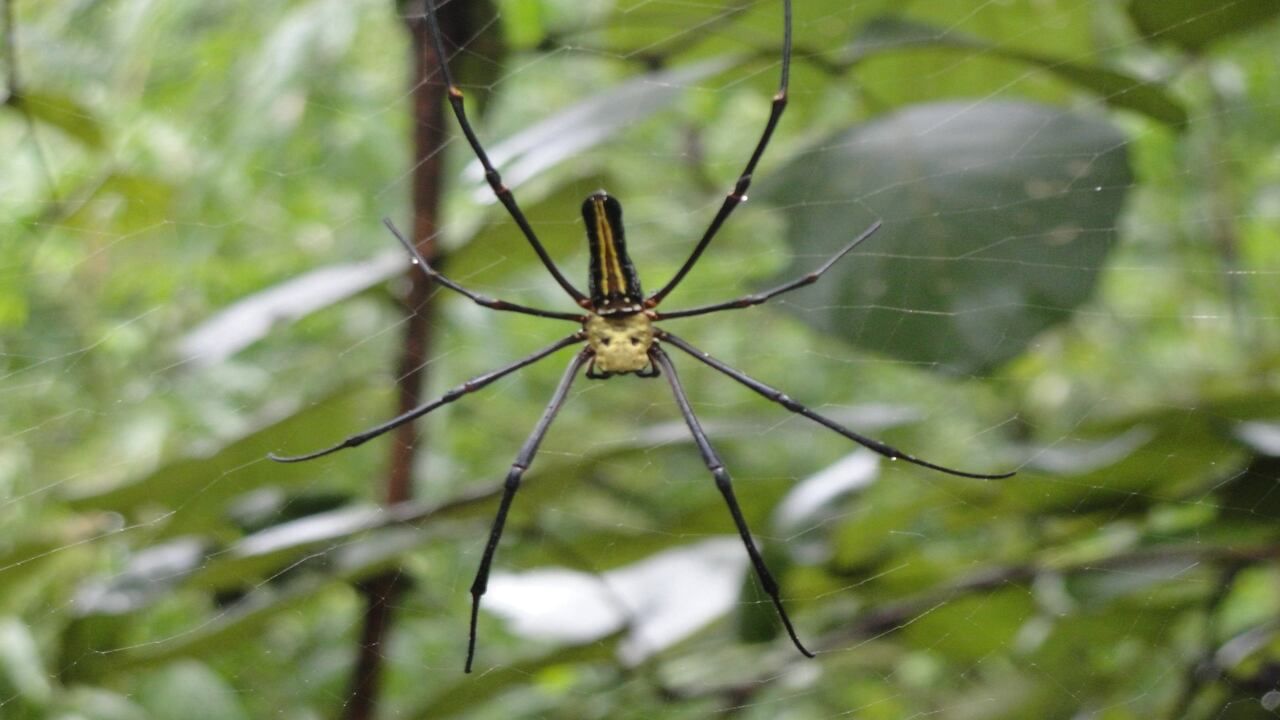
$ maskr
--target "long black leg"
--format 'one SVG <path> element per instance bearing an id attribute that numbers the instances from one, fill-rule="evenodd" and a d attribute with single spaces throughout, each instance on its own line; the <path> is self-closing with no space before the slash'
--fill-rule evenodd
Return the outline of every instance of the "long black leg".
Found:
<path id="1" fill-rule="evenodd" d="M 463 93 L 456 83 L 450 70 L 436 13 L 435 0 L 426 0 L 426 15 L 443 76 L 447 87 L 448 98 L 454 114 L 467 140 L 485 172 L 485 178 L 497 198 L 503 205 L 524 234 L 541 261 L 559 285 L 579 304 L 585 306 L 587 297 L 564 277 L 543 246 L 516 201 L 510 189 L 506 187 L 479 140 L 466 115 L 463 99 Z"/>
<path id="2" fill-rule="evenodd" d="M 798 637 L 780 598 L 778 585 L 768 569 L 752 538 L 749 528 L 735 496 L 731 479 L 696 417 L 669 356 L 658 345 L 652 345 L 650 352 L 651 359 L 665 373 L 681 412 L 692 434 L 707 467 L 713 475 L 717 487 L 724 498 L 764 591 L 769 595 L 786 630 L 796 648 L 807 657 L 813 658 L 814 654 L 805 647 Z"/>
<path id="3" fill-rule="evenodd" d="M 885 457 L 895 460 L 900 459 L 924 467 L 957 476 L 981 479 L 1003 479 L 1013 476 L 1015 472 L 992 474 L 973 473 L 954 469 L 932 463 L 907 454 L 886 444 L 859 434 L 795 401 L 780 391 L 754 379 L 718 360 L 668 332 L 658 330 L 657 337 L 684 351 L 696 359 L 725 374 L 761 395 L 795 413 L 812 420 L 852 440 Z"/>
<path id="4" fill-rule="evenodd" d="M 520 485 L 522 476 L 531 464 L 541 442 L 555 417 L 563 405 L 573 381 L 584 364 L 591 356 L 590 349 L 584 349 L 574 357 L 535 427 L 519 452 L 505 480 L 504 491 L 479 568 L 471 589 L 472 601 L 465 672 L 471 672 L 475 651 L 478 613 L 481 597 L 486 593 L 492 561 L 500 540 L 510 506 Z"/>
<path id="5" fill-rule="evenodd" d="M 669 282 L 646 300 L 646 307 L 656 307 L 682 280 L 692 268 L 727 218 L 740 203 L 746 200 L 753 173 L 771 138 L 786 107 L 788 96 L 790 66 L 792 46 L 792 10 L 790 0 L 783 0 L 784 38 L 779 89 L 773 97 L 770 115 L 760 138 L 742 173 L 689 257 Z"/>
<path id="6" fill-rule="evenodd" d="M 712 313 L 724 310 L 743 308 L 761 304 L 776 296 L 815 282 L 838 261 L 878 230 L 882 223 L 878 221 L 815 270 L 801 277 L 767 291 L 747 295 L 734 300 L 682 310 L 655 313 L 655 320 L 680 318 Z"/>
<path id="7" fill-rule="evenodd" d="M 373 428 L 352 436 L 333 446 L 307 454 L 296 456 L 280 456 L 272 453 L 267 456 L 276 462 L 291 463 L 307 461 L 360 445 L 406 423 L 410 422 L 438 408 L 484 387 L 514 371 L 532 364 L 561 349 L 584 339 L 581 333 L 575 333 L 555 343 L 508 365 L 473 378 L 453 388 L 438 398 L 415 408 Z"/>
<path id="8" fill-rule="evenodd" d="M 390 231 L 408 251 L 417 265 L 432 280 L 469 298 L 481 306 L 500 311 L 507 311 L 548 318 L 568 320 L 581 323 L 586 319 L 584 315 L 538 309 L 484 296 L 470 290 L 446 277 L 430 265 L 417 249 L 395 226 L 389 218 L 384 218 L 383 222 Z"/>

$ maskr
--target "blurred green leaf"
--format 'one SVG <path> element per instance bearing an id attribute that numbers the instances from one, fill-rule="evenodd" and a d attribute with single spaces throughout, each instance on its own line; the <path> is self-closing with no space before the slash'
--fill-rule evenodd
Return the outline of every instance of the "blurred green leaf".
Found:
<path id="1" fill-rule="evenodd" d="M 1280 457 L 1280 422 L 1270 422 L 1262 420 L 1254 420 L 1240 423 L 1234 428 L 1234 435 L 1256 453 L 1271 457 Z"/>
<path id="2" fill-rule="evenodd" d="M 1049 447 L 1030 449 L 1030 460 L 1019 476 L 1007 484 L 1004 501 L 1049 512 L 1064 512 L 1079 515 L 1095 509 L 1115 513 L 1122 509 L 1135 514 L 1157 501 L 1195 497 L 1204 485 L 1217 486 L 1226 492 L 1221 509 L 1229 513 L 1244 507 L 1236 522 L 1247 521 L 1251 505 L 1258 504 L 1257 521 L 1264 521 L 1272 505 L 1264 500 L 1273 486 L 1264 473 L 1237 472 L 1249 461 L 1246 452 L 1230 437 L 1230 429 L 1250 420 L 1272 417 L 1280 399 L 1272 392 L 1201 399 L 1203 412 L 1189 415 L 1181 408 L 1164 407 L 1081 425 L 1071 438 L 1063 438 Z M 1082 449 L 1078 461 L 1063 464 L 1062 450 Z"/>
<path id="3" fill-rule="evenodd" d="M 222 362 L 268 334 L 282 323 L 291 322 L 333 305 L 402 273 L 410 267 L 408 257 L 403 251 L 395 250 L 382 253 L 366 261 L 317 268 L 241 299 L 210 317 L 181 337 L 175 347 L 176 361 L 190 368 L 202 368 Z"/>
<path id="4" fill-rule="evenodd" d="M 42 707 L 48 704 L 53 695 L 53 689 L 36 641 L 29 626 L 18 617 L 0 617 L 0 708 L 15 699 L 29 707 Z"/>
<path id="5" fill-rule="evenodd" d="M 1072 309 L 1087 300 L 1116 236 L 1116 223 L 1131 181 L 1123 134 L 1105 122 L 1039 104 L 992 101 L 979 104 L 939 103 L 908 108 L 830 137 L 771 176 L 755 195 L 780 208 L 788 220 L 788 239 L 798 258 L 779 280 L 807 272 L 877 218 L 885 222 L 881 230 L 812 287 L 788 296 L 802 321 L 865 349 L 959 373 L 971 373 L 994 367 L 1021 352 L 1037 333 L 1068 318 Z"/>
<path id="6" fill-rule="evenodd" d="M 509 44 L 521 50 L 530 49 L 542 40 L 545 30 L 542 23 L 540 0 L 500 0 L 499 4 L 503 15 L 502 29 Z"/>
<path id="7" fill-rule="evenodd" d="M 201 663 L 187 661 L 174 664 L 152 675 L 144 682 L 138 697 L 140 704 L 147 709 L 154 720 L 247 720 L 248 716 L 238 698 L 236 690 L 214 671 Z"/>
<path id="8" fill-rule="evenodd" d="M 285 417 L 203 455 L 174 461 L 147 475 L 106 490 L 80 490 L 68 499 L 69 506 L 84 510 L 110 510 L 133 516 L 149 508 L 164 508 L 172 512 L 156 519 L 148 534 L 158 538 L 181 534 L 197 534 L 229 529 L 228 500 L 264 486 L 286 485 L 314 479 L 307 467 L 276 463 L 267 459 L 267 452 L 280 451 L 292 443 L 320 444 L 334 437 L 334 428 L 350 426 L 349 418 L 366 416 L 360 409 L 376 405 L 382 394 L 379 390 L 360 389 L 339 393 Z"/>
<path id="9" fill-rule="evenodd" d="M 412 716 L 423 720 L 453 716 L 485 703 L 507 690 L 521 687 L 540 674 L 558 667 L 609 659 L 615 654 L 616 635 L 604 640 L 584 645 L 567 647 L 530 659 L 519 661 L 502 667 L 490 668 L 478 666 L 476 675 L 460 675 L 459 679 L 431 698 L 425 706 L 416 708 Z"/>
<path id="10" fill-rule="evenodd" d="M 311 601 L 320 593 L 337 587 L 340 582 L 355 583 L 396 567 L 401 555 L 422 542 L 420 531 L 413 528 L 396 527 L 382 530 L 333 548 L 327 558 L 328 572 L 302 575 L 280 584 L 261 583 L 195 627 L 164 640 L 123 648 L 118 643 L 120 626 L 139 619 L 136 608 L 125 608 L 126 615 L 89 615 L 77 621 L 87 627 L 116 628 L 116 634 L 99 632 L 89 635 L 76 647 L 80 653 L 94 655 L 76 677 L 96 677 L 138 666 L 150 666 L 177 658 L 212 655 L 256 641 L 263 628 L 283 613 L 291 612 Z M 111 656 L 111 662 L 103 662 L 95 656 Z"/>
<path id="11" fill-rule="evenodd" d="M 718 57 L 691 65 L 645 73 L 629 79 L 604 92 L 595 94 L 491 146 L 488 151 L 491 161 L 501 169 L 505 185 L 515 188 L 564 161 L 603 143 L 621 131 L 664 109 L 680 97 L 684 87 L 733 67 L 736 59 L 732 57 Z M 498 202 L 485 180 L 479 160 L 469 163 L 464 175 L 472 184 L 474 197 L 479 201 L 494 204 Z"/>
<path id="12" fill-rule="evenodd" d="M 1280 3 L 1272 0 L 1137 0 L 1129 0 L 1128 13 L 1140 32 L 1149 38 L 1174 43 L 1189 51 L 1201 52 L 1214 42 L 1232 35 L 1254 29 L 1280 15 Z"/>
<path id="13" fill-rule="evenodd" d="M 77 613 L 83 616 L 99 614 L 116 616 L 134 612 L 167 595 L 206 560 L 206 548 L 201 541 L 190 538 L 183 538 L 146 547 L 133 554 L 125 568 L 107 579 L 99 581 L 90 580 L 81 586 L 77 604 Z"/>
<path id="14" fill-rule="evenodd" d="M 54 716 L 60 720 L 82 719 L 87 720 L 150 720 L 147 712 L 124 695 L 106 689 L 87 686 L 76 686 L 68 689 L 60 704 L 64 714 Z"/>
<path id="15" fill-rule="evenodd" d="M 989 54 L 1037 66 L 1081 88 L 1097 94 L 1107 104 L 1141 113 L 1155 120 L 1179 128 L 1185 126 L 1187 119 L 1186 110 L 1164 90 L 1160 85 L 1105 68 L 1087 65 L 1049 55 L 997 45 L 957 31 L 894 17 L 883 17 L 868 23 L 853 46 L 853 57 L 858 58 L 882 52 L 922 47 L 931 48 L 944 48 Z"/>
<path id="16" fill-rule="evenodd" d="M 371 531 L 410 524 L 421 528 L 421 541 L 429 541 L 435 523 L 444 520 L 475 520 L 487 522 L 495 510 L 502 485 L 486 482 L 454 498 L 435 504 L 407 503 L 388 509 L 367 505 L 350 505 L 275 525 L 236 540 L 232 545 L 204 559 L 184 581 L 184 587 L 220 591 L 251 587 L 280 570 L 306 560 L 319 564 Z M 575 474 L 595 465 L 621 460 L 637 453 L 651 454 L 656 445 L 686 452 L 693 442 L 682 420 L 650 426 L 617 441 L 597 443 L 586 457 L 545 458 L 529 472 L 513 514 L 533 513 L 570 489 L 563 484 L 566 477 L 576 484 Z M 593 529 L 578 541 L 588 547 L 620 547 L 607 560 L 595 558 L 587 571 L 619 566 L 687 542 L 689 533 L 731 530 L 721 496 L 708 491 L 705 501 L 679 519 L 682 534 L 639 532 L 634 528 L 611 526 Z M 703 428 L 713 440 L 755 436 L 765 421 L 744 420 L 740 423 L 706 422 Z M 787 480 L 758 484 L 753 489 L 752 505 L 757 516 L 773 505 L 772 499 L 786 490 Z M 860 427 L 894 424 L 907 416 L 878 406 L 867 412 L 836 413 L 846 418 L 860 416 Z M 552 550 L 547 559 L 563 561 Z M 796 432 L 805 432 L 801 426 L 793 426 Z"/>
<path id="17" fill-rule="evenodd" d="M 1016 586 L 985 594 L 962 597 L 932 608 L 913 618 L 903 631 L 913 644 L 920 648 L 943 653 L 962 663 L 979 662 L 984 658 L 1008 648 L 1023 625 L 1032 615 L 1035 609 L 1031 593 L 1025 588 Z"/>
<path id="18" fill-rule="evenodd" d="M 10 98 L 8 102 L 9 107 L 27 113 L 37 121 L 57 128 L 76 140 L 93 149 L 101 148 L 104 143 L 104 134 L 100 123 L 89 110 L 76 101 L 68 97 L 56 94 L 30 90 L 24 88 L 21 94 Z"/>

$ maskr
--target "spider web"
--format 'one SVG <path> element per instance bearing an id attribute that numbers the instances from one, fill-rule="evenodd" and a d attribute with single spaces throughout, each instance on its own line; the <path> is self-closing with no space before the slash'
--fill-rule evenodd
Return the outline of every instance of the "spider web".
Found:
<path id="1" fill-rule="evenodd" d="M 1265 2 L 798 2 L 791 104 L 744 204 L 665 308 L 732 299 L 813 269 L 876 218 L 886 226 L 811 288 L 760 307 L 664 324 L 700 348 L 860 432 L 949 467 L 1020 474 L 999 483 L 955 478 L 877 456 L 671 351 L 803 638 L 821 652 L 807 662 L 786 641 L 664 381 L 579 379 L 516 499 L 481 616 L 476 675 L 461 675 L 470 587 L 506 469 L 544 407 L 570 355 L 557 355 L 420 420 L 414 505 L 380 510 L 389 439 L 295 467 L 266 462 L 266 452 L 309 452 L 391 415 L 408 264 L 379 219 L 409 216 L 411 101 L 403 21 L 384 0 L 273 2 L 228 7 L 119 0 L 13 4 L 6 89 L 20 92 L 0 117 L 0 245 L 0 716 L 189 718 L 194 698 L 210 717 L 337 716 L 354 701 L 350 683 L 364 616 L 360 584 L 392 568 L 404 582 L 382 656 L 381 717 L 701 716 L 790 717 L 1231 717 L 1273 712 L 1280 458 L 1277 88 L 1273 49 L 1280 38 Z M 781 3 L 502 1 L 473 4 L 454 62 L 478 130 L 555 260 L 574 283 L 586 279 L 580 200 L 602 186 L 625 204 L 629 249 L 650 292 L 674 273 L 730 188 L 767 116 L 779 69 Z M 449 276 L 486 294 L 537 307 L 572 308 L 498 207 L 449 118 L 440 244 Z M 495 313 L 442 293 L 423 370 L 431 396 L 564 336 L 556 321 Z"/>

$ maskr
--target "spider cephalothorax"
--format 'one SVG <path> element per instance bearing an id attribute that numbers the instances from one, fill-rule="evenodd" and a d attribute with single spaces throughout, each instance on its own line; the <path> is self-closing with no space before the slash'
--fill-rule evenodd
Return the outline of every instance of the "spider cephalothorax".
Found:
<path id="1" fill-rule="evenodd" d="M 652 374 L 652 364 L 649 354 L 654 341 L 654 328 L 651 320 L 644 311 L 627 314 L 601 315 L 592 313 L 584 324 L 588 346 L 592 354 L 589 377 L 602 379 L 615 374 L 635 373 L 645 375 Z"/>
<path id="2" fill-rule="evenodd" d="M 538 309 L 480 295 L 439 274 L 389 221 L 383 221 L 431 279 L 487 308 L 579 323 L 581 327 L 569 336 L 512 363 L 476 377 L 406 413 L 324 449 L 295 457 L 270 456 L 281 463 L 309 460 L 361 444 L 484 387 L 565 347 L 579 346 L 538 423 L 518 453 L 503 486 L 503 494 L 471 590 L 471 614 L 465 670 L 470 673 L 474 656 L 479 602 L 486 591 L 491 565 L 513 500 L 547 430 L 566 399 L 572 383 L 586 365 L 588 378 L 605 379 L 622 373 L 649 378 L 664 375 L 703 460 L 724 499 L 763 590 L 769 596 L 790 639 L 805 656 L 814 656 L 801 642 L 782 603 L 779 588 L 757 548 L 735 496 L 731 478 L 696 417 L 669 355 L 661 345 L 667 343 L 760 395 L 883 456 L 959 476 L 992 479 L 1013 475 L 969 473 L 930 463 L 855 432 L 653 325 L 654 320 L 674 319 L 752 306 L 813 282 L 879 227 L 877 222 L 811 273 L 772 289 L 728 301 L 664 313 L 655 309 L 688 273 L 734 209 L 744 200 L 752 175 L 786 106 L 791 52 L 791 1 L 783 0 L 783 37 L 780 85 L 763 132 L 736 183 L 683 264 L 664 286 L 646 298 L 642 293 L 638 275 L 626 252 L 621 205 L 603 191 L 592 194 L 582 205 L 591 255 L 588 295 L 567 280 L 549 256 L 485 152 L 467 118 L 462 93 L 450 74 L 432 0 L 428 0 L 426 13 L 452 110 L 492 189 L 555 281 L 586 314 Z"/>

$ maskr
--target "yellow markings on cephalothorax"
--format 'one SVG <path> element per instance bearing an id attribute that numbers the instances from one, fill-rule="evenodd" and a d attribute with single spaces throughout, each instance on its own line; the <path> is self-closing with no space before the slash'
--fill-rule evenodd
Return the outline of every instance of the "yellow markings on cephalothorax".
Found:
<path id="1" fill-rule="evenodd" d="M 624 373 L 635 372 L 645 369 L 650 363 L 648 352 L 654 341 L 654 331 L 651 320 L 646 313 L 641 312 L 625 315 L 615 315 L 603 316 L 592 313 L 584 324 L 588 344 L 594 353 L 594 366 L 597 371 L 605 373 Z"/>
<path id="2" fill-rule="evenodd" d="M 627 295 L 630 291 L 627 280 L 624 274 L 612 227 L 609 222 L 605 209 L 605 196 L 596 196 L 591 198 L 593 204 L 596 235 L 601 272 L 599 293 L 606 298 L 615 294 Z"/>

